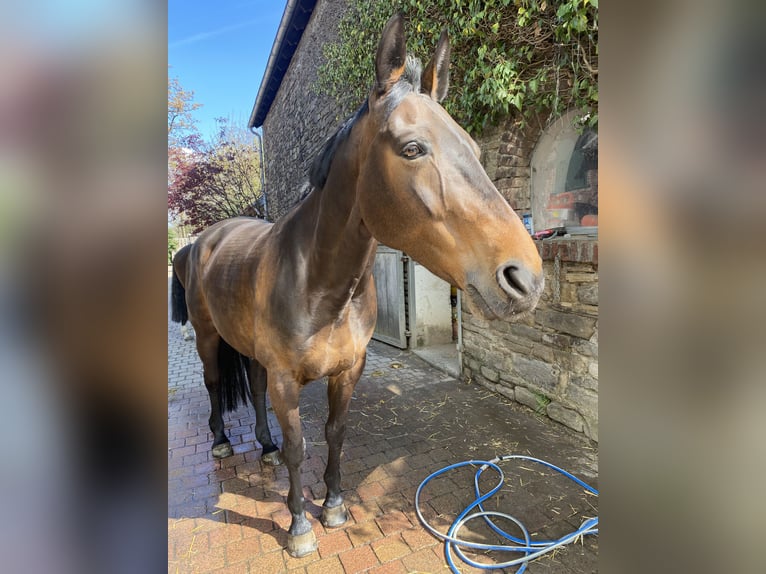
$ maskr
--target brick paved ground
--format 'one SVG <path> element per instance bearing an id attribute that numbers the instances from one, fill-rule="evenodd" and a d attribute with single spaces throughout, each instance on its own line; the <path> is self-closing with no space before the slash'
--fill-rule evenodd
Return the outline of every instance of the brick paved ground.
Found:
<path id="1" fill-rule="evenodd" d="M 302 474 L 307 505 L 318 541 L 318 552 L 301 559 L 291 558 L 284 549 L 290 516 L 285 503 L 288 487 L 287 468 L 262 466 L 253 431 L 254 416 L 250 407 L 224 416 L 235 455 L 221 461 L 213 460 L 210 451 L 212 436 L 208 429 L 209 403 L 193 341 L 182 340 L 177 324 L 169 324 L 168 341 L 168 572 L 268 574 L 282 572 L 317 574 L 369 572 L 376 573 L 447 572 L 441 544 L 423 529 L 415 515 L 413 501 L 416 487 L 430 473 L 448 464 L 473 458 L 488 459 L 498 454 L 529 454 L 565 468 L 597 488 L 597 452 L 593 443 L 561 426 L 480 387 L 468 385 L 438 372 L 412 354 L 375 342 L 370 345 L 367 365 L 352 402 L 342 464 L 344 494 L 350 511 L 349 522 L 337 529 L 325 529 L 318 520 L 325 490 L 322 480 L 327 450 L 323 435 L 327 408 L 324 382 L 313 382 L 302 392 L 301 409 L 308 452 Z M 488 508 L 499 508 L 521 520 L 538 539 L 560 536 L 578 527 L 583 516 L 597 516 L 597 500 L 558 475 L 529 464 L 505 464 L 506 481 L 500 497 Z M 442 532 L 471 498 L 473 473 L 467 469 L 436 479 L 425 493 L 424 513 Z M 529 574 L 597 572 L 597 537 L 590 537 L 529 565 Z M 479 540 L 492 539 L 485 527 L 476 524 L 466 535 Z M 281 432 L 271 412 L 268 419 L 275 439 L 281 444 Z M 489 563 L 506 558 L 497 555 L 478 559 Z M 461 564 L 461 572 L 481 572 Z"/>

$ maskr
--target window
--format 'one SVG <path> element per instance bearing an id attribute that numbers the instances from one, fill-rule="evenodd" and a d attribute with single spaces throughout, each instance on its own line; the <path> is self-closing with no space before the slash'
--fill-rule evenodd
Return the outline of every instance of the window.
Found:
<path id="1" fill-rule="evenodd" d="M 532 224 L 535 232 L 556 227 L 565 227 L 570 234 L 596 234 L 598 224 L 598 134 L 589 128 L 579 132 L 573 123 L 578 116 L 576 112 L 570 112 L 558 120 L 543 133 L 533 153 L 531 161 L 531 182 Z"/>

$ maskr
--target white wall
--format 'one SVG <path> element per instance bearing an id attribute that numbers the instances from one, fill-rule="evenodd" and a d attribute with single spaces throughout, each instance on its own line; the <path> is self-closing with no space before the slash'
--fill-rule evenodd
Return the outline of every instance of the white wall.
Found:
<path id="1" fill-rule="evenodd" d="M 452 331 L 450 297 L 450 285 L 434 275 L 420 264 L 414 263 L 413 299 L 414 303 L 414 320 L 411 308 L 410 313 L 410 328 L 412 335 L 410 341 L 412 348 L 419 348 L 434 345 L 438 345 L 452 342 Z"/>

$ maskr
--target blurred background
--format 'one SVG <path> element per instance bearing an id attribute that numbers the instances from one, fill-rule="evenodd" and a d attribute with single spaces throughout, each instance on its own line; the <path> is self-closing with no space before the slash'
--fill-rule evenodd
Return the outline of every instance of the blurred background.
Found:
<path id="1" fill-rule="evenodd" d="M 601 168 L 601 328 L 600 371 L 605 382 L 600 391 L 602 515 L 600 558 L 602 572 L 756 572 L 763 563 L 756 534 L 765 509 L 759 486 L 766 466 L 764 452 L 766 390 L 764 340 L 766 260 L 762 233 L 766 207 L 766 122 L 760 108 L 766 100 L 766 35 L 763 3 L 704 1 L 605 3 L 601 10 Z"/>
<path id="2" fill-rule="evenodd" d="M 0 458 L 0 505 L 4 510 L 0 538 L 4 572 L 151 572 L 165 568 L 166 320 L 167 134 L 165 128 L 167 74 L 165 5 L 146 1 L 34 0 L 3 4 L 0 20 L 0 401 Z M 762 231 L 766 214 L 766 120 L 761 108 L 766 101 L 766 10 L 761 3 L 673 0 L 601 6 L 600 214 L 601 276 L 600 479 L 602 497 L 601 572 L 758 572 L 758 528 L 762 522 L 766 388 L 764 340 L 766 261 Z"/>
<path id="3" fill-rule="evenodd" d="M 165 403 L 167 288 L 165 275 L 166 179 L 166 16 L 163 2 L 34 0 L 22 3 L 4 2 L 0 11 L 0 269 L 1 442 L 0 505 L 5 511 L 0 532 L 3 571 L 11 572 L 161 572 L 165 561 Z"/>

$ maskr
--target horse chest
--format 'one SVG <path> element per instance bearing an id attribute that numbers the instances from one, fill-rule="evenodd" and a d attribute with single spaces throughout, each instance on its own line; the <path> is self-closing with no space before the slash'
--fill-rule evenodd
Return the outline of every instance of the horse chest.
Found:
<path id="1" fill-rule="evenodd" d="M 352 335 L 348 328 L 336 328 L 328 327 L 309 339 L 300 352 L 302 356 L 298 358 L 298 362 L 302 367 L 302 376 L 307 380 L 312 380 L 327 376 L 335 376 L 352 367 L 361 355 L 362 348 Z"/>

